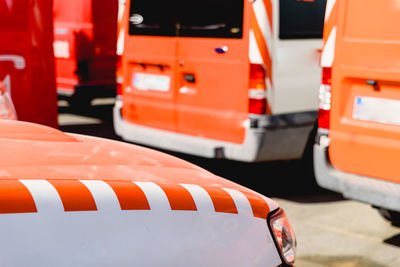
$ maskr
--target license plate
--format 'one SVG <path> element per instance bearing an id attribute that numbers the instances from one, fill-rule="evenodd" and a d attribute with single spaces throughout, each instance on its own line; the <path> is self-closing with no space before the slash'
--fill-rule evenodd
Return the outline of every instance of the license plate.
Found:
<path id="1" fill-rule="evenodd" d="M 165 92 L 169 91 L 170 85 L 170 77 L 165 75 L 146 74 L 144 73 L 135 73 L 134 76 L 134 87 L 140 90 L 145 90 L 143 91 L 151 90 Z"/>
<path id="2" fill-rule="evenodd" d="M 360 120 L 378 122 L 382 123 L 400 125 L 400 101 L 396 100 L 380 98 L 368 97 L 355 97 L 353 114 L 353 118 Z"/>

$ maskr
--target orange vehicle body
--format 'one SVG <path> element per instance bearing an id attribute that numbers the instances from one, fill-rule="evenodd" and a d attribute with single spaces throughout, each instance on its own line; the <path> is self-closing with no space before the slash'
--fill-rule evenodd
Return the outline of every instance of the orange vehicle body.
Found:
<path id="1" fill-rule="evenodd" d="M 194 265 L 199 266 L 237 266 L 252 265 L 279 266 L 286 261 L 292 265 L 295 257 L 296 243 L 294 233 L 283 211 L 276 202 L 249 189 L 215 175 L 195 165 L 162 152 L 121 142 L 81 135 L 68 134 L 42 125 L 10 120 L 0 120 L 0 219 L 1 228 L 0 254 L 3 263 L 14 266 L 55 266 L 61 262 L 69 266 L 155 266 L 159 265 L 178 266 Z"/>
<path id="2" fill-rule="evenodd" d="M 358 199 L 386 209 L 400 211 L 400 170 L 399 166 L 400 142 L 400 30 L 397 26 L 400 22 L 400 11 L 398 1 L 390 0 L 376 1 L 354 0 L 348 1 L 333 1 L 331 15 L 326 24 L 325 30 L 328 49 L 327 53 L 331 59 L 331 66 L 323 64 L 329 61 L 322 59 L 324 71 L 328 77 L 324 77 L 327 86 L 331 86 L 331 104 L 321 112 L 324 116 L 330 112 L 330 117 L 320 118 L 320 128 L 314 155 L 317 180 L 324 187 L 338 191 L 350 198 Z M 328 41 L 333 35 L 337 35 L 335 42 Z"/>
<path id="3" fill-rule="evenodd" d="M 153 3 L 158 8 L 153 8 L 147 1 L 127 0 L 120 33 L 125 37 L 122 56 L 122 65 L 118 75 L 122 86 L 114 110 L 114 126 L 117 134 L 125 140 L 176 151 L 208 157 L 222 157 L 247 162 L 300 158 L 315 122 L 317 101 L 314 86 L 318 85 L 319 72 L 318 63 L 319 53 L 322 43 L 318 25 L 322 26 L 325 1 L 270 1 L 217 1 L 173 2 L 157 1 Z M 311 33 L 296 32 L 293 24 L 289 35 L 283 33 L 293 14 L 300 14 L 296 21 L 300 23 L 314 17 L 303 27 Z"/>
<path id="4" fill-rule="evenodd" d="M 56 71 L 57 91 L 60 96 L 76 97 L 77 100 L 90 100 L 97 97 L 115 96 L 116 51 L 116 42 L 118 2 L 111 0 L 73 0 L 69 1 L 59 0 L 54 0 L 54 50 L 56 61 Z"/>
<path id="5" fill-rule="evenodd" d="M 52 46 L 53 34 L 52 5 L 53 1 L 49 0 L 36 0 L 32 1 L 24 0 L 0 1 L 0 33 L 1 37 L 0 48 L 0 80 L 6 88 L 14 103 L 19 120 L 34 122 L 54 127 L 58 127 L 57 116 L 57 99 L 55 86 L 54 63 Z"/>

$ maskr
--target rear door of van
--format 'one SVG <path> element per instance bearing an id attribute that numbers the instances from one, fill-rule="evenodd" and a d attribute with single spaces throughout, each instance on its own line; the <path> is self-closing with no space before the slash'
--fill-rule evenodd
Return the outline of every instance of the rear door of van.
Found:
<path id="1" fill-rule="evenodd" d="M 84 38 L 92 27 L 92 23 L 89 23 L 91 15 L 91 0 L 72 1 L 54 0 L 53 10 L 54 14 L 54 49 L 56 68 L 56 75 L 57 89 L 61 92 L 73 94 L 74 89 L 74 85 L 78 84 L 79 80 L 75 73 L 79 72 L 78 67 L 77 59 L 82 55 L 88 56 L 91 52 L 89 49 L 89 40 Z M 82 51 L 83 47 L 87 47 L 85 51 Z"/>
<path id="2" fill-rule="evenodd" d="M 124 60 L 124 74 L 126 78 L 123 95 L 124 99 L 123 116 L 129 122 L 151 127 L 197 136 L 240 143 L 244 138 L 244 123 L 247 117 L 248 101 L 248 78 L 249 74 L 248 51 L 248 31 L 243 23 L 245 10 L 249 7 L 248 1 L 238 0 L 229 0 L 185 1 L 179 0 L 163 1 L 132 0 L 130 4 L 129 33 L 125 43 Z"/>
<path id="3" fill-rule="evenodd" d="M 274 46 L 273 77 L 272 81 L 274 89 L 273 93 L 272 110 L 274 114 L 279 114 L 316 111 L 318 102 L 318 95 L 317 91 L 320 84 L 321 70 L 319 65 L 322 46 L 322 37 L 326 0 L 280 0 L 274 1 L 274 13 L 278 17 L 274 26 L 274 32 L 277 38 Z"/>
<path id="4" fill-rule="evenodd" d="M 248 18 L 249 1 L 237 0 L 193 0 L 191 1 L 176 1 L 179 14 L 179 22 L 177 59 L 178 63 L 176 80 L 177 100 L 177 117 L 178 131 L 185 134 L 237 143 L 243 143 L 245 132 L 244 123 L 248 117 L 249 60 L 248 51 L 248 31 L 249 25 Z"/>
<path id="5" fill-rule="evenodd" d="M 334 167 L 343 171 L 365 176 L 400 182 L 400 170 L 399 166 L 400 144 L 400 29 L 400 6 L 398 0 L 384 0 L 376 1 L 353 0 L 338 2 L 338 26 L 334 66 L 333 71 L 331 123 L 329 156 Z"/>
<path id="6" fill-rule="evenodd" d="M 123 69 L 124 85 L 122 114 L 125 120 L 132 123 L 159 129 L 172 131 L 176 131 L 176 99 L 175 80 L 177 61 L 176 57 L 177 43 L 175 36 L 175 12 L 171 5 L 174 2 L 159 0 L 155 1 L 139 0 L 131 0 L 127 7 L 131 8 L 129 11 L 128 32 L 125 42 Z"/>
<path id="7" fill-rule="evenodd" d="M 54 52 L 56 60 L 56 74 L 57 86 L 60 92 L 69 93 L 73 93 L 75 85 L 91 84 L 92 85 L 101 84 L 112 85 L 115 81 L 117 26 L 118 2 L 111 0 L 54 0 Z"/>

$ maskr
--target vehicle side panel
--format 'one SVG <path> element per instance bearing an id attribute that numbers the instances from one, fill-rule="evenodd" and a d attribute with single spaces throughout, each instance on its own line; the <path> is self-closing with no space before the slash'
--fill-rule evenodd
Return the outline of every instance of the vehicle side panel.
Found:
<path id="1" fill-rule="evenodd" d="M 377 2 L 369 0 L 367 7 L 365 1 L 353 0 L 338 4 L 339 11 L 335 61 L 333 70 L 332 99 L 331 124 L 329 155 L 333 166 L 343 171 L 370 177 L 385 179 L 395 182 L 399 182 L 400 170 L 397 166 L 399 162 L 400 144 L 399 136 L 400 130 L 400 124 L 395 122 L 400 110 L 400 69 L 399 65 L 400 59 L 400 31 L 398 27 L 392 26 L 400 24 L 400 14 L 397 1 L 386 0 Z"/>
<path id="2" fill-rule="evenodd" d="M 12 1 L 2 1 L 0 4 L 0 33 L 1 37 L 0 48 L 0 79 L 10 93 L 17 112 L 18 119 L 43 124 L 54 127 L 58 127 L 57 116 L 57 99 L 55 87 L 54 70 L 54 60 L 52 50 L 53 31 L 52 14 L 52 0 L 37 0 L 33 1 L 19 0 Z"/>
<path id="3" fill-rule="evenodd" d="M 142 194 L 130 195 L 131 198 L 144 199 L 149 204 L 142 207 L 123 206 L 127 199 L 121 198 L 123 192 L 118 183 L 108 183 L 104 181 L 69 180 L 81 184 L 78 191 L 75 185 L 65 187 L 65 181 L 45 180 L 13 180 L 25 187 L 26 192 L 31 194 L 38 212 L 30 210 L 17 213 L 0 211 L 0 231 L 3 237 L 0 243 L 2 263 L 17 266 L 82 266 L 141 265 L 160 266 L 166 264 L 176 266 L 278 266 L 281 261 L 265 219 L 253 217 L 254 212 L 244 194 L 232 189 L 225 192 L 236 208 L 236 213 L 227 210 L 218 212 L 217 208 L 224 205 L 220 194 L 217 203 L 204 188 L 193 185 L 182 185 L 181 189 L 185 190 L 195 205 L 195 210 L 175 210 L 171 193 L 161 186 L 150 182 L 134 182 L 135 187 Z M 71 205 L 72 197 L 79 205 L 76 210 L 67 211 L 66 207 Z M 2 204 L 6 203 L 8 199 L 0 198 Z M 93 203 L 85 208 L 85 203 Z M 76 195 L 80 190 L 84 193 Z"/>

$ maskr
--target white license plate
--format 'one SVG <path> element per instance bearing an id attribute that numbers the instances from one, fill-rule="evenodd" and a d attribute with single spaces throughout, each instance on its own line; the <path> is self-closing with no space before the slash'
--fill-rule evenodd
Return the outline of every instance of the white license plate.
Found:
<path id="1" fill-rule="evenodd" d="M 353 118 L 360 120 L 377 122 L 389 124 L 393 124 L 400 125 L 400 101 L 396 100 L 380 98 L 368 97 L 355 97 L 353 113 Z"/>
<path id="2" fill-rule="evenodd" d="M 134 76 L 134 87 L 140 90 L 146 90 L 144 91 L 150 90 L 166 92 L 169 91 L 170 85 L 170 77 L 171 76 L 140 73 L 135 73 Z"/>

